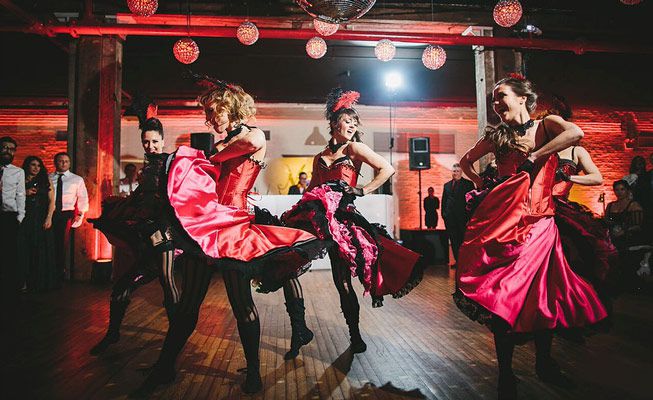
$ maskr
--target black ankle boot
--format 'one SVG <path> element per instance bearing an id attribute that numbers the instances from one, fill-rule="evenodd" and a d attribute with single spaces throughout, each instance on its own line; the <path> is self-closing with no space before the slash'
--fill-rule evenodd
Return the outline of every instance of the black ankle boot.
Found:
<path id="1" fill-rule="evenodd" d="M 362 353 L 366 351 L 367 347 L 366 343 L 362 339 L 359 328 L 358 323 L 349 325 L 350 341 L 351 341 L 350 350 L 354 353 Z"/>
<path id="2" fill-rule="evenodd" d="M 555 361 L 551 357 L 545 358 L 540 358 L 536 359 L 536 373 L 540 380 L 546 383 L 551 384 L 566 389 L 573 389 L 576 385 L 567 375 L 563 373 Z"/>
<path id="3" fill-rule="evenodd" d="M 500 373 L 498 381 L 498 400 L 513 400 L 517 399 L 517 392 L 516 388 L 517 380 L 515 376 L 512 373 L 503 375 Z"/>
<path id="4" fill-rule="evenodd" d="M 238 322 L 237 325 L 247 364 L 247 373 L 245 381 L 241 386 L 241 389 L 244 393 L 251 394 L 259 392 L 263 388 L 259 366 L 260 323 L 258 319 L 252 321 Z"/>
<path id="5" fill-rule="evenodd" d="M 175 379 L 176 375 L 173 364 L 161 364 L 157 362 L 152 369 L 152 370 L 143 383 L 134 391 L 130 393 L 129 398 L 148 398 L 160 385 L 164 385 L 173 382 Z"/>
<path id="6" fill-rule="evenodd" d="M 257 393 L 262 390 L 263 386 L 262 381 L 260 374 L 260 370 L 258 368 L 254 369 L 247 368 L 246 378 L 243 384 L 241 384 L 241 388 L 242 392 L 248 394 L 252 394 Z"/>
<path id="7" fill-rule="evenodd" d="M 313 332 L 306 326 L 305 317 L 305 312 L 304 299 L 298 298 L 299 299 L 294 299 L 286 303 L 286 309 L 290 318 L 291 326 L 292 330 L 290 350 L 284 355 L 284 360 L 290 360 L 296 358 L 299 353 L 299 349 L 303 346 L 311 342 L 314 336 Z"/>
<path id="8" fill-rule="evenodd" d="M 90 355 L 98 355 L 106 351 L 109 346 L 118 342 L 120 338 L 119 330 L 127 308 L 129 304 L 129 300 L 125 301 L 110 301 L 110 317 L 109 326 L 106 334 L 103 339 L 94 346 L 90 351 Z"/>

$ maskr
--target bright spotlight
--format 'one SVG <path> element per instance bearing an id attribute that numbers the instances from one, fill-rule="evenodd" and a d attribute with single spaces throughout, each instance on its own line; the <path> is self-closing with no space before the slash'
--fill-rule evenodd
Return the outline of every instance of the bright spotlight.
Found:
<path id="1" fill-rule="evenodd" d="M 395 91 L 402 86 L 403 82 L 403 76 L 396 72 L 391 72 L 385 75 L 385 86 L 389 89 L 393 91 Z"/>

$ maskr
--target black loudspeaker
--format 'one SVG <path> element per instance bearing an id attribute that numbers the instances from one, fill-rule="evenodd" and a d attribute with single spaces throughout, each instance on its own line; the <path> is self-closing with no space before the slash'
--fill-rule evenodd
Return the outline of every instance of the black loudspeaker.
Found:
<path id="1" fill-rule="evenodd" d="M 409 138 L 409 170 L 423 170 L 431 168 L 430 163 L 430 141 L 428 137 L 424 137 L 420 138 Z"/>
<path id="2" fill-rule="evenodd" d="M 190 136 L 191 146 L 192 148 L 204 151 L 207 158 L 211 156 L 214 146 L 214 135 L 209 132 L 201 132 L 199 133 L 191 133 Z"/>

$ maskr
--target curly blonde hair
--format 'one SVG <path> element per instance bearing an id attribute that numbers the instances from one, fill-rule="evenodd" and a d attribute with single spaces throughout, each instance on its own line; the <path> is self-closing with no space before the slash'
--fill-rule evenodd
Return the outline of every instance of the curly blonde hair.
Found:
<path id="1" fill-rule="evenodd" d="M 230 84 L 225 87 L 217 87 L 205 93 L 198 98 L 198 101 L 203 108 L 205 112 L 207 122 L 214 123 L 222 111 L 226 111 L 230 121 L 246 122 L 256 114 L 256 109 L 254 99 L 239 86 Z"/>

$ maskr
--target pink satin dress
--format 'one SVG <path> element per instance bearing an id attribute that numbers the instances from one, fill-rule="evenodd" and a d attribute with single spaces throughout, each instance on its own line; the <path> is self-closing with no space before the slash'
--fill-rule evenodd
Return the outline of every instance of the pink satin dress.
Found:
<path id="1" fill-rule="evenodd" d="M 592 286 L 573 272 L 564 255 L 557 227 L 554 220 L 555 208 L 553 190 L 558 159 L 554 154 L 542 163 L 538 163 L 532 186 L 528 172 L 516 173 L 517 167 L 527 158 L 524 153 L 514 151 L 498 157 L 497 164 L 500 177 L 506 177 L 483 198 L 470 219 L 460 253 L 456 278 L 457 290 L 454 297 L 459 308 L 469 317 L 482 323 L 491 324 L 493 318 L 498 317 L 507 322 L 513 332 L 532 332 L 544 329 L 577 327 L 595 323 L 606 317 L 606 311 Z"/>
<path id="2" fill-rule="evenodd" d="M 400 297 L 408 293 L 421 279 L 422 265 L 418 262 L 422 256 L 394 242 L 382 226 L 369 223 L 355 208 L 353 202 L 354 196 L 344 193 L 342 182 L 355 188 L 361 165 L 355 164 L 346 156 L 328 165 L 321 158 L 313 172 L 310 188 L 303 194 L 302 199 L 281 217 L 285 224 L 308 230 L 321 239 L 333 241 L 340 259 L 331 262 L 345 262 L 353 276 L 358 276 L 366 294 L 371 294 L 374 306 L 382 306 L 382 296 L 389 295 Z"/>
<path id="3" fill-rule="evenodd" d="M 215 265 L 234 267 L 242 270 L 247 276 L 263 282 L 259 291 L 272 291 L 277 289 L 286 281 L 304 272 L 310 265 L 310 261 L 324 253 L 324 247 L 314 235 L 299 229 L 256 223 L 254 212 L 248 212 L 247 195 L 251 189 L 261 169 L 261 164 L 247 156 L 236 157 L 217 165 L 206 159 L 202 151 L 181 145 L 177 151 L 168 174 L 167 194 L 175 215 L 187 239 L 200 248 L 203 255 L 214 261 L 230 260 Z M 183 238 L 175 237 L 176 242 L 184 242 Z M 265 282 L 266 277 L 275 281 Z"/>

